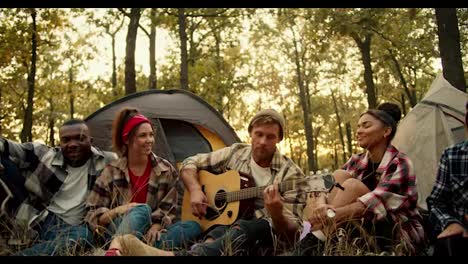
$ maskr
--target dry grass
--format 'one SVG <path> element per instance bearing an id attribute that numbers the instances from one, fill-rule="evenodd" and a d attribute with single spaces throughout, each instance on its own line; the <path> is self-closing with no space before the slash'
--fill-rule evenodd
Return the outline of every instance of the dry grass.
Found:
<path id="1" fill-rule="evenodd" d="M 396 244 L 390 252 L 384 252 L 377 250 L 375 238 L 368 235 L 359 224 L 353 222 L 345 228 L 338 228 L 334 235 L 329 237 L 312 255 L 329 256 L 361 256 L 376 255 L 397 256 L 406 255 L 406 251 L 404 247 L 403 243 Z M 12 221 L 4 216 L 0 217 L 0 256 L 13 254 L 31 245 L 27 243 L 28 232 Z M 100 245 L 85 249 L 74 246 L 71 246 L 64 251 L 59 253 L 62 255 L 69 256 L 103 256 L 108 246 L 106 243 Z M 291 248 L 287 248 L 281 243 L 274 239 L 274 243 L 273 255 L 280 256 L 301 255 L 298 243 Z M 226 240 L 225 243 L 226 247 L 222 253 L 223 256 L 230 256 L 239 254 L 241 252 L 239 248 L 235 248 L 238 243 Z M 360 235 L 351 237 L 350 234 L 357 231 Z M 266 251 L 260 251 L 257 255 L 267 255 Z M 18 242 L 16 243 L 8 243 L 10 242 Z"/>

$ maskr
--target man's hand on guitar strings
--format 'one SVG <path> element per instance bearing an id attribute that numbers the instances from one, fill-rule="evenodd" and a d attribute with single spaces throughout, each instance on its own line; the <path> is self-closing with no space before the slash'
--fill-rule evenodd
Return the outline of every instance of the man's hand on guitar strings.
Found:
<path id="1" fill-rule="evenodd" d="M 221 213 L 214 205 L 207 203 L 202 204 L 204 205 L 208 208 L 209 208 L 215 212 L 218 216 L 222 214 Z M 213 217 L 215 216 L 210 216 Z M 212 213 L 211 211 L 210 213 Z"/>
<path id="2" fill-rule="evenodd" d="M 206 215 L 207 202 L 208 202 L 206 195 L 204 194 L 202 190 L 198 190 L 190 193 L 191 199 L 192 214 L 197 217 L 201 218 L 202 216 Z"/>

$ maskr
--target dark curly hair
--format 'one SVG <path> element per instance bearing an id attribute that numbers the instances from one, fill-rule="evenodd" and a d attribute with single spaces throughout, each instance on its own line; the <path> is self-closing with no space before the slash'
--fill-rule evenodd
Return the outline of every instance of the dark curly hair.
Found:
<path id="1" fill-rule="evenodd" d="M 389 138 L 391 141 L 394 137 L 396 133 L 397 129 L 397 125 L 401 118 L 401 111 L 398 105 L 394 103 L 386 102 L 381 104 L 375 109 L 370 109 L 362 114 L 361 115 L 367 114 L 371 115 L 379 120 L 384 123 L 385 126 L 391 127 L 392 130 L 389 136 Z"/>

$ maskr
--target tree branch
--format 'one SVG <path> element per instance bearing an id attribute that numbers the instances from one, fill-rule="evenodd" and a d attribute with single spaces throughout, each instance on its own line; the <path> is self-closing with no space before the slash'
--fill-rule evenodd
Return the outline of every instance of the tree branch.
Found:
<path id="1" fill-rule="evenodd" d="M 150 37 L 150 33 L 139 23 L 138 22 L 138 27 L 149 37 Z"/>
<path id="2" fill-rule="evenodd" d="M 118 8 L 119 11 L 126 16 L 130 18 L 130 16 L 131 18 L 130 13 L 127 12 L 123 9 L 125 8 Z"/>
<path id="3" fill-rule="evenodd" d="M 226 8 L 218 12 L 211 13 L 193 14 L 186 14 L 187 17 L 218 17 L 223 18 L 232 17 L 234 16 L 221 16 L 221 14 L 225 13 L 228 9 Z"/>
<path id="4" fill-rule="evenodd" d="M 236 17 L 234 16 L 227 15 L 225 16 L 221 16 L 221 14 L 225 13 L 228 9 L 229 8 L 225 8 L 225 9 L 218 12 L 202 14 L 194 14 L 186 13 L 185 16 L 188 17 L 217 17 L 221 18 Z M 170 12 L 168 8 L 166 11 L 165 9 L 165 13 L 172 16 L 176 16 L 177 18 L 178 14 L 176 13 Z"/>

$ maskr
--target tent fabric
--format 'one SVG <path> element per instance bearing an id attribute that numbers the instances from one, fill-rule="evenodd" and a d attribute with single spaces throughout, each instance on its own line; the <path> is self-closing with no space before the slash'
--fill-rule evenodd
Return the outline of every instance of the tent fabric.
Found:
<path id="1" fill-rule="evenodd" d="M 405 153 L 409 156 L 413 163 L 416 175 L 416 182 L 419 195 L 418 200 L 418 206 L 427 210 L 426 199 L 430 194 L 434 185 L 440 158 L 444 149 L 449 146 L 464 140 L 464 122 L 465 104 L 468 98 L 467 94 L 457 89 L 444 79 L 443 75 L 440 73 L 433 82 L 429 90 L 422 99 L 399 123 L 395 137 L 392 142 L 399 150 Z"/>
<path id="2" fill-rule="evenodd" d="M 204 138 L 202 134 L 193 126 L 187 122 L 175 120 L 165 119 L 160 119 L 162 124 L 170 147 L 174 155 L 174 159 L 179 161 L 198 153 L 207 153 L 212 151 L 211 145 L 208 140 Z"/>
<path id="3" fill-rule="evenodd" d="M 170 90 L 149 90 L 132 94 L 117 100 L 103 107 L 87 117 L 85 121 L 89 126 L 91 135 L 94 139 L 94 144 L 104 150 L 111 150 L 112 140 L 111 127 L 116 114 L 122 107 L 134 107 L 151 120 L 156 127 L 154 152 L 158 155 L 169 160 L 174 164 L 193 154 L 210 152 L 221 146 L 227 146 L 240 141 L 236 133 L 223 116 L 204 100 L 191 92 L 179 89 Z M 207 134 L 214 134 L 217 140 L 212 140 Z M 224 144 L 219 144 L 219 140 Z"/>

